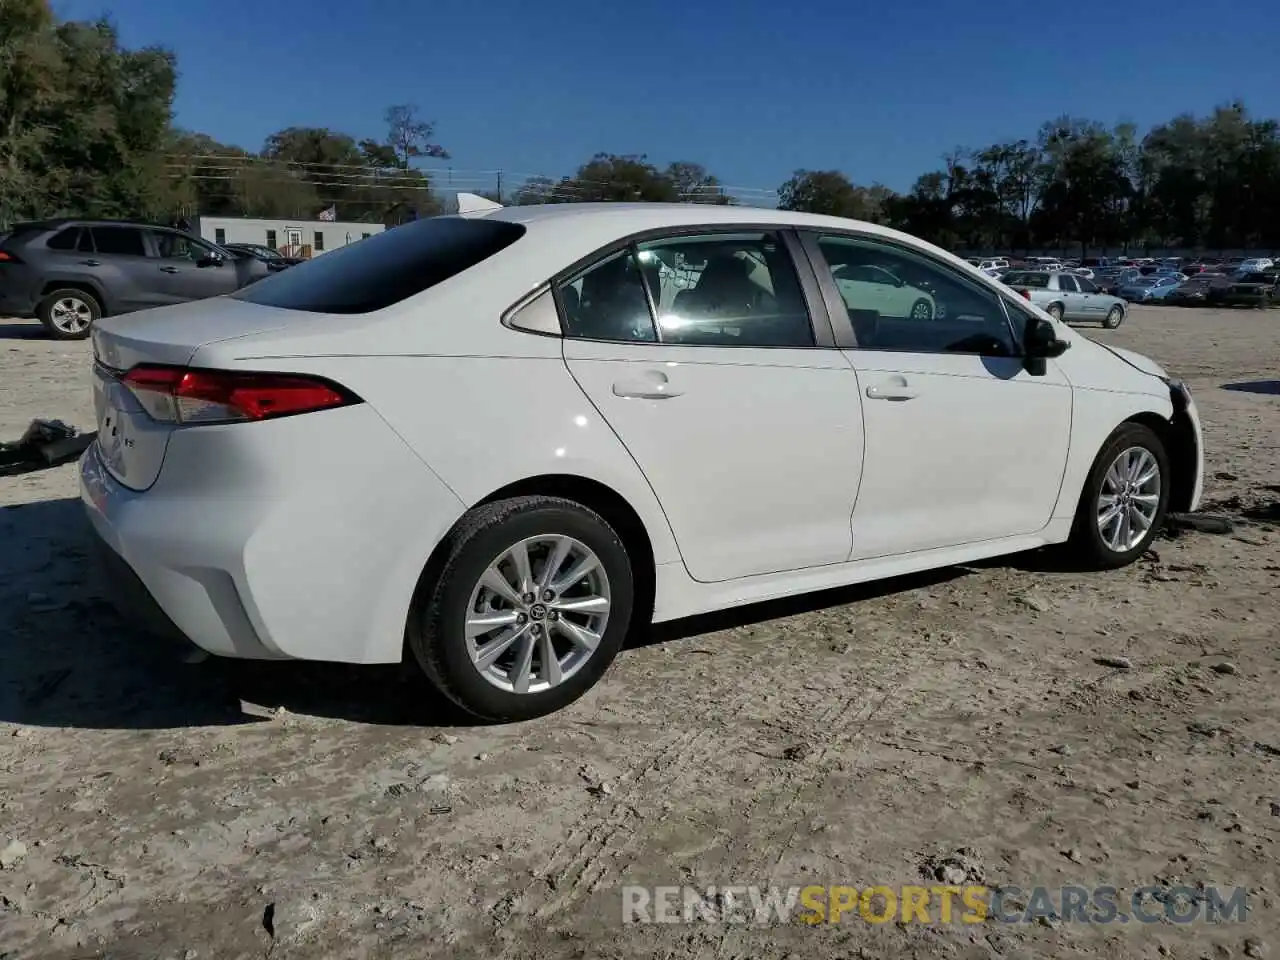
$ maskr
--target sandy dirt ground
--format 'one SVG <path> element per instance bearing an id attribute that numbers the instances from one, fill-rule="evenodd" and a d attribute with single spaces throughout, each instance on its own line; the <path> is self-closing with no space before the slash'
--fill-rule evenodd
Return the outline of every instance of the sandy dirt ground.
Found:
<path id="1" fill-rule="evenodd" d="M 1202 410 L 1208 442 L 1207 510 L 1233 519 L 1232 532 L 1167 535 L 1143 561 L 1111 575 L 1063 573 L 1041 556 L 1026 556 L 666 626 L 633 643 L 595 692 L 559 715 L 519 726 L 462 725 L 401 669 L 185 662 L 123 627 L 94 588 L 72 466 L 0 481 L 0 957 L 64 958 L 417 957 L 551 958 L 1082 957 L 1280 957 L 1280 682 L 1280 312 L 1136 309 L 1121 330 L 1089 334 L 1151 355 L 1190 383 Z M 871 924 L 854 914 L 839 925 L 622 924 L 622 884 L 900 885 L 938 882 L 939 876 L 997 886 L 1114 885 L 1122 900 L 1143 885 L 1247 886 L 1249 913 L 1244 922 Z M 53 344 L 32 323 L 0 323 L 0 437 L 15 438 L 32 416 L 58 417 L 91 429 L 87 344 Z"/>

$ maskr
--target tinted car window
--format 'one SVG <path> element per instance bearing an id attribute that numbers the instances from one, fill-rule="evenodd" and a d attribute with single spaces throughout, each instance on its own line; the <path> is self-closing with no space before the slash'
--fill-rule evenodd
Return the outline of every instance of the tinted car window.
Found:
<path id="1" fill-rule="evenodd" d="M 923 255 L 899 246 L 868 239 L 821 237 L 818 243 L 848 314 L 859 349 L 904 351 L 920 353 L 969 353 L 993 356 L 1014 356 L 1021 350 L 1014 338 L 1000 297 L 985 285 Z M 866 267 L 876 267 L 877 282 L 891 276 L 892 283 L 870 282 Z"/>
<path id="2" fill-rule="evenodd" d="M 526 231 L 522 225 L 501 221 L 455 217 L 435 217 L 402 225 L 359 243 L 348 245 L 258 281 L 233 295 L 237 299 L 274 307 L 311 312 L 346 314 L 363 313 L 382 309 L 421 292 L 473 267 L 518 240 Z"/>
<path id="3" fill-rule="evenodd" d="M 642 268 L 657 276 L 657 291 L 653 298 L 660 338 L 665 343 L 735 346 L 813 347 L 813 330 L 796 271 L 783 241 L 774 233 L 734 233 L 672 238 L 639 244 L 637 254 Z"/>
<path id="4" fill-rule="evenodd" d="M 80 228 L 72 226 L 57 233 L 47 241 L 46 245 L 49 249 L 63 251 L 70 251 L 75 249 L 79 240 Z"/>
<path id="5" fill-rule="evenodd" d="M 1074 277 L 1066 275 L 1058 275 L 1058 289 L 1062 292 L 1077 292 L 1078 288 L 1076 280 Z"/>
<path id="6" fill-rule="evenodd" d="M 141 230 L 127 227 L 93 227 L 92 232 L 97 252 L 110 255 L 147 256 Z"/>
<path id="7" fill-rule="evenodd" d="M 565 332 L 567 336 L 598 340 L 656 342 L 657 337 L 645 288 L 646 281 L 650 284 L 649 295 L 657 296 L 658 288 L 657 267 L 642 270 L 633 250 L 628 249 L 592 266 L 582 273 L 559 286 L 557 292 L 566 319 Z"/>

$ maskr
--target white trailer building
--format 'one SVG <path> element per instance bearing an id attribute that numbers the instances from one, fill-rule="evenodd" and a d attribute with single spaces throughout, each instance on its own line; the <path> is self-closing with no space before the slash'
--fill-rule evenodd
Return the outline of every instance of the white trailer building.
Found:
<path id="1" fill-rule="evenodd" d="M 199 216 L 194 224 L 196 234 L 217 244 L 234 243 L 248 243 L 265 245 L 289 256 L 315 256 L 385 231 L 383 223 L 309 220 L 260 219 L 231 217 Z"/>

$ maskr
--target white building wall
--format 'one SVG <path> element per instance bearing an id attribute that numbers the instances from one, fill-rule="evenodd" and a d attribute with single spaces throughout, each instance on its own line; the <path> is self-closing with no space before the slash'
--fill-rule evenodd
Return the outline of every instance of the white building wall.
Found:
<path id="1" fill-rule="evenodd" d="M 196 231 L 202 238 L 215 242 L 264 244 L 279 249 L 292 245 L 295 237 L 299 246 L 310 246 L 314 257 L 384 231 L 386 227 L 381 223 L 305 220 L 263 219 L 201 216 L 197 218 Z"/>

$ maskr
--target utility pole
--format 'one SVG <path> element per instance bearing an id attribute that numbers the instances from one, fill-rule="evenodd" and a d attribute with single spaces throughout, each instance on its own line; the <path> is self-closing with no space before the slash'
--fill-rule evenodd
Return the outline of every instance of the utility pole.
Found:
<path id="1" fill-rule="evenodd" d="M 503 197 L 503 188 L 502 183 L 503 175 L 500 169 L 496 174 L 496 195 L 499 203 L 501 202 Z"/>

